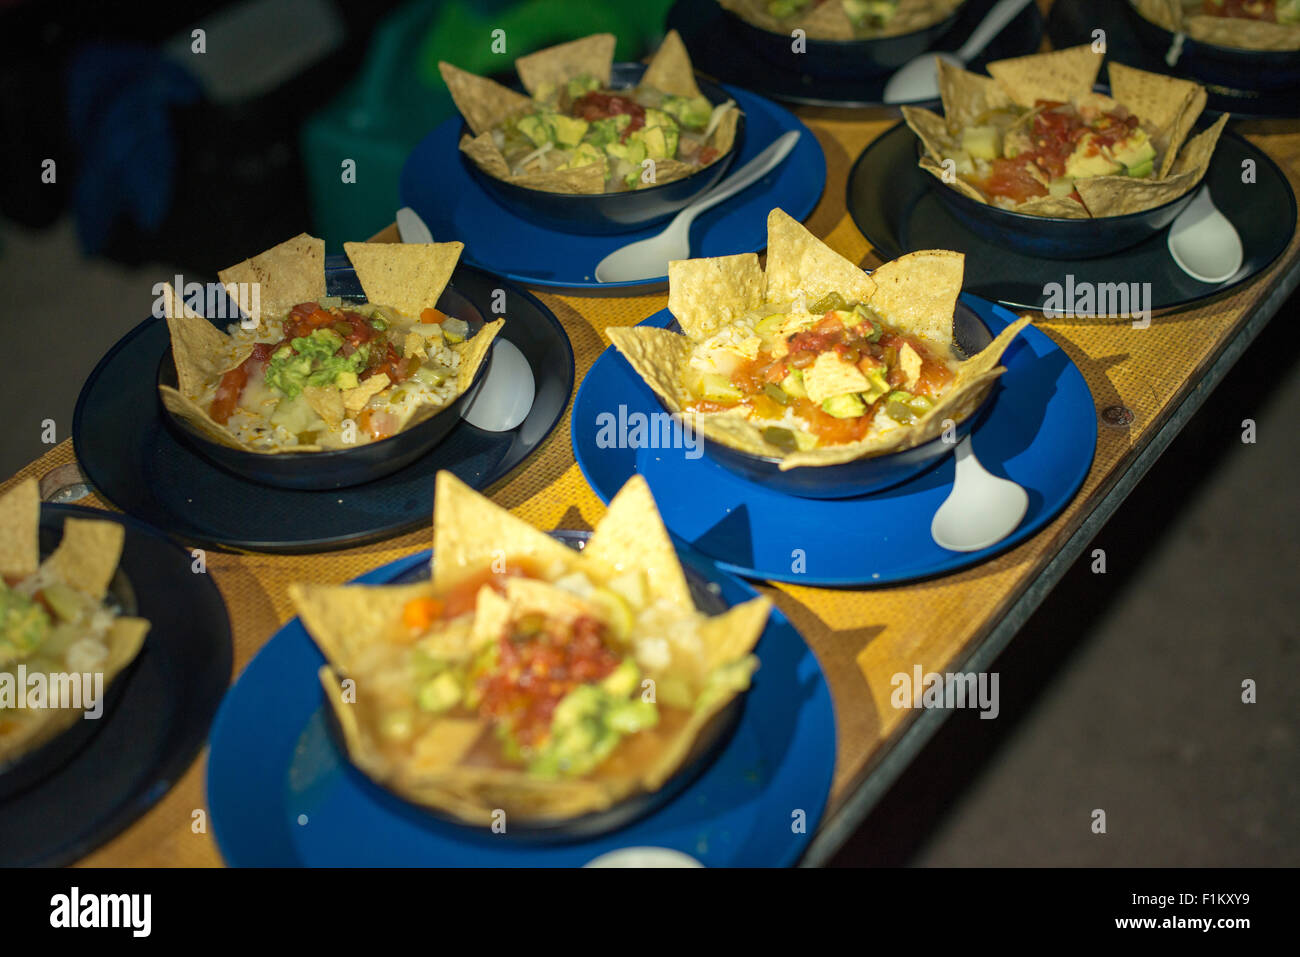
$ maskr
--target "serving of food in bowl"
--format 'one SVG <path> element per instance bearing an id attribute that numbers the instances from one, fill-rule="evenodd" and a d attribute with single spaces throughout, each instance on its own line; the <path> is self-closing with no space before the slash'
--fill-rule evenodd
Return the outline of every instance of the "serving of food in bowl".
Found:
<path id="1" fill-rule="evenodd" d="M 1204 177 L 1227 116 L 1191 136 L 1206 101 L 1205 89 L 1192 82 L 1110 63 L 1110 95 L 1093 91 L 1103 56 L 1087 45 L 1058 51 L 990 63 L 989 78 L 938 62 L 943 113 L 903 106 L 904 118 L 921 143 L 920 167 L 932 175 L 934 191 L 958 219 L 980 235 L 1051 258 L 1083 258 L 1108 254 L 1138 243 L 1174 220 Z"/>
<path id="2" fill-rule="evenodd" d="M 439 474 L 435 501 L 432 579 L 403 585 L 293 585 L 289 593 L 305 627 L 327 660 L 318 675 L 351 762 L 374 782 L 409 802 L 465 824 L 484 826 L 503 810 L 511 827 L 554 828 L 609 811 L 665 788 L 683 769 L 716 720 L 746 688 L 758 663 L 752 651 L 767 622 L 771 602 L 760 596 L 711 616 L 697 609 L 685 574 L 644 479 L 633 478 L 615 498 L 580 552 L 527 524 L 443 472 Z M 348 684 L 362 691 L 349 697 Z"/>
<path id="3" fill-rule="evenodd" d="M 0 497 L 0 795 L 11 793 L 51 770 L 83 744 L 99 723 L 82 719 L 90 708 L 105 706 L 105 696 L 142 650 L 151 622 L 134 616 L 133 597 L 118 568 L 126 533 L 118 522 L 68 517 L 63 522 L 62 537 L 42 561 L 40 498 L 36 479 L 28 479 Z M 60 689 L 78 688 L 74 703 L 58 698 Z"/>
<path id="4" fill-rule="evenodd" d="M 526 94 L 442 62 L 439 68 L 467 128 L 460 141 L 461 152 L 476 180 L 510 211 L 548 227 L 575 232 L 604 233 L 631 230 L 668 217 L 719 180 L 734 157 L 743 126 L 743 114 L 722 88 L 696 78 L 681 38 L 673 30 L 648 65 L 613 63 L 615 37 L 600 33 L 521 57 L 515 65 Z"/>
<path id="5" fill-rule="evenodd" d="M 1204 82 L 1247 91 L 1283 91 L 1300 84 L 1300 0 L 1132 0 L 1128 7 L 1140 39 L 1152 52 L 1169 59 L 1170 65 Z"/>
<path id="6" fill-rule="evenodd" d="M 258 290 L 256 315 L 235 321 L 226 332 L 190 308 L 169 285 L 163 295 L 172 348 L 159 367 L 159 393 L 171 420 L 190 444 L 219 465 L 255 480 L 295 488 L 333 488 L 370 480 L 401 468 L 437 443 L 458 421 L 458 407 L 479 378 L 492 343 L 504 320 L 475 324 L 445 311 L 453 302 L 464 315 L 473 308 L 447 287 L 462 248 L 460 243 L 403 244 L 345 243 L 345 248 L 366 298 L 364 303 L 326 294 L 323 241 L 303 234 L 219 273 L 223 286 Z"/>
<path id="7" fill-rule="evenodd" d="M 730 14 L 748 43 L 765 58 L 785 68 L 797 66 L 800 71 L 814 76 L 867 77 L 892 72 L 932 47 L 954 24 L 964 0 L 719 0 L 721 6 Z M 794 48 L 793 39 L 795 30 L 802 31 L 800 48 Z"/>
<path id="8" fill-rule="evenodd" d="M 963 256 L 942 249 L 910 253 L 868 274 L 828 247 L 780 209 L 769 215 L 766 270 L 753 254 L 671 262 L 669 308 L 684 333 L 644 326 L 606 329 L 613 343 L 670 412 L 682 415 L 698 431 L 711 458 L 753 480 L 802 497 L 837 498 L 865 494 L 904 481 L 951 451 L 956 437 L 969 430 L 1001 371 L 1000 356 L 1029 319 L 1012 324 L 994 340 L 974 329 L 962 332 L 974 355 L 955 347 L 954 318 L 962 282 Z"/>

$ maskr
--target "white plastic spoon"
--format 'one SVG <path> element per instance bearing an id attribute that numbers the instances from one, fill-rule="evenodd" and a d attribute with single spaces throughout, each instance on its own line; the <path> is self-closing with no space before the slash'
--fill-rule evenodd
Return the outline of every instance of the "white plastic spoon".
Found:
<path id="1" fill-rule="evenodd" d="M 931 527 L 932 539 L 943 548 L 954 551 L 976 551 L 996 543 L 1015 530 L 1028 509 L 1028 494 L 1022 487 L 1011 481 L 994 476 L 984 469 L 974 454 L 971 439 L 967 435 L 954 451 L 956 463 L 953 487 L 948 497 L 935 513 Z"/>
<path id="2" fill-rule="evenodd" d="M 781 136 L 739 170 L 679 212 L 662 232 L 653 237 L 623 246 L 602 259 L 595 269 L 596 279 L 601 282 L 648 280 L 666 275 L 669 261 L 690 258 L 689 227 L 699 214 L 729 198 L 764 177 L 781 163 L 794 147 L 800 136 L 799 130 L 792 130 Z"/>
<path id="3" fill-rule="evenodd" d="M 956 53 L 928 52 L 911 60 L 891 76 L 884 89 L 883 98 L 885 103 L 904 103 L 931 100 L 939 96 L 937 65 L 935 59 L 940 58 L 956 66 L 963 66 L 975 58 L 1032 0 L 999 0 Z"/>
<path id="4" fill-rule="evenodd" d="M 1218 210 L 1212 200 L 1208 186 L 1203 186 L 1193 200 L 1175 219 L 1167 235 L 1167 247 L 1176 264 L 1191 277 L 1208 284 L 1218 284 L 1234 276 L 1242 265 L 1244 253 L 1240 237 L 1232 223 Z"/>
<path id="5" fill-rule="evenodd" d="M 522 353 L 509 341 L 499 338 L 493 344 L 488 360 L 488 368 L 477 386 L 470 392 L 461 406 L 460 416 L 475 427 L 488 431 L 503 432 L 516 428 L 526 418 L 535 398 L 535 381 L 531 368 Z M 433 243 L 434 239 L 427 225 L 413 209 L 404 206 L 396 212 L 396 223 L 403 243 Z"/>

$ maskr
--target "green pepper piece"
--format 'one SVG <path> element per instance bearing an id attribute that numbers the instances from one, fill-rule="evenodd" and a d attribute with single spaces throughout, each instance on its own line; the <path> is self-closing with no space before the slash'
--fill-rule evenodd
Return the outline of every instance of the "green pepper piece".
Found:
<path id="1" fill-rule="evenodd" d="M 810 314 L 823 314 L 827 312 L 845 310 L 848 308 L 848 304 L 844 298 L 837 292 L 832 292 L 827 294 L 813 304 L 809 309 Z"/>
<path id="2" fill-rule="evenodd" d="M 786 428 L 770 426 L 763 429 L 761 434 L 764 441 L 787 453 L 791 453 L 797 450 L 797 445 L 793 432 Z"/>
<path id="3" fill-rule="evenodd" d="M 766 383 L 763 390 L 765 394 L 779 404 L 785 406 L 790 404 L 790 396 L 778 385 L 774 383 Z"/>

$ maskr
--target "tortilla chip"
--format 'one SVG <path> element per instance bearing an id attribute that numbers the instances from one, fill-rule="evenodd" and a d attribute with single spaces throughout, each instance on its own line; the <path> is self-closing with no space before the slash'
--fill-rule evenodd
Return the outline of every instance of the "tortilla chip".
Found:
<path id="1" fill-rule="evenodd" d="M 395 622 L 400 622 L 402 609 L 407 601 L 432 594 L 432 586 L 428 581 L 396 586 L 291 584 L 287 591 L 302 623 L 331 664 L 347 672 L 354 667 L 358 657 L 370 646 L 391 639 Z"/>
<path id="2" fill-rule="evenodd" d="M 120 673 L 142 650 L 144 641 L 151 627 L 151 623 L 147 619 L 125 616 L 114 618 L 105 638 L 109 653 L 102 667 L 106 686 L 116 674 Z"/>
<path id="3" fill-rule="evenodd" d="M 952 324 L 957 299 L 961 291 L 964 268 L 964 256 L 960 253 L 944 250 L 925 250 L 908 254 L 884 264 L 873 273 L 876 289 L 869 301 L 871 309 L 893 324 L 920 337 L 947 347 L 953 343 Z"/>
<path id="4" fill-rule="evenodd" d="M 439 71 L 458 110 L 476 136 L 488 132 L 496 125 L 515 113 L 532 108 L 533 104 L 530 98 L 490 79 L 470 73 L 444 61 L 439 61 Z"/>
<path id="5" fill-rule="evenodd" d="M 1135 69 L 1113 61 L 1108 66 L 1112 92 L 1115 99 L 1141 120 L 1151 124 L 1157 129 L 1156 144 L 1164 151 L 1157 177 L 1163 179 L 1172 167 L 1178 151 L 1205 105 L 1207 98 L 1206 90 L 1194 82 Z"/>
<path id="6" fill-rule="evenodd" d="M 478 370 L 487 357 L 496 336 L 504 325 L 504 318 L 499 318 L 484 325 L 470 340 L 452 346 L 460 355 L 460 361 L 457 373 L 457 395 L 462 394 L 469 389 Z"/>
<path id="7" fill-rule="evenodd" d="M 938 59 L 939 87 L 945 117 L 950 129 L 957 130 L 977 124 L 982 116 L 990 110 L 1009 107 L 1013 102 L 1009 94 L 995 79 L 968 71 L 943 59 Z M 903 107 L 904 112 L 915 108 Z"/>
<path id="8" fill-rule="evenodd" d="M 566 568 L 571 566 L 577 554 L 567 546 L 492 503 L 449 472 L 441 471 L 436 476 L 434 515 L 434 560 L 433 587 L 439 591 L 445 590 L 469 573 L 495 562 L 514 558 L 531 558 L 546 566 L 554 564 Z"/>
<path id="9" fill-rule="evenodd" d="M 756 253 L 745 253 L 727 256 L 673 261 L 669 263 L 669 285 L 668 308 L 688 336 L 697 339 L 706 338 L 722 326 L 762 303 L 764 277 Z"/>
<path id="10" fill-rule="evenodd" d="M 714 130 L 710 135 L 709 142 L 718 153 L 718 157 L 710 162 L 715 162 L 730 151 L 734 145 L 739 122 L 740 112 L 738 107 L 733 104 L 730 109 L 722 113 Z"/>
<path id="11" fill-rule="evenodd" d="M 0 497 L 0 575 L 24 578 L 36 571 L 39 565 L 39 526 L 40 504 L 39 486 L 36 478 L 29 478 L 16 485 Z"/>
<path id="12" fill-rule="evenodd" d="M 515 65 L 518 74 L 529 94 L 536 96 L 545 86 L 557 86 L 573 78 L 586 74 L 596 77 L 604 87 L 610 84 L 616 39 L 613 34 L 603 33 L 552 46 L 517 59 Z"/>
<path id="13" fill-rule="evenodd" d="M 670 412 L 679 412 L 684 404 L 686 394 L 683 379 L 692 349 L 692 340 L 698 341 L 707 336 L 678 335 L 666 329 L 644 326 L 631 327 L 610 327 L 605 330 L 613 344 L 637 373 L 661 399 Z"/>
<path id="14" fill-rule="evenodd" d="M 605 192 L 606 174 L 606 165 L 603 161 L 590 163 L 580 167 L 561 170 L 529 172 L 510 176 L 508 181 L 521 187 L 565 194 L 596 194 Z"/>
<path id="15" fill-rule="evenodd" d="M 1016 205 L 1014 211 L 1019 213 L 1054 218 L 1067 218 L 1072 219 L 1089 218 L 1090 212 L 1083 204 L 1068 197 L 1053 197 L 1049 195 L 1030 199 Z"/>
<path id="16" fill-rule="evenodd" d="M 1212 125 L 1185 142 L 1179 153 L 1172 171 L 1174 175 L 1191 172 L 1198 181 L 1206 173 L 1211 162 L 1218 141 L 1229 119 L 1229 114 L 1222 114 Z"/>
<path id="17" fill-rule="evenodd" d="M 927 154 L 923 156 L 917 165 L 928 172 L 947 186 L 978 202 L 987 203 L 986 197 L 974 186 L 955 174 L 949 179 L 941 161 L 937 161 Z"/>
<path id="18" fill-rule="evenodd" d="M 164 283 L 164 295 L 166 317 L 179 387 L 185 394 L 196 395 L 201 393 L 206 382 L 221 375 L 243 362 L 247 355 L 228 356 L 230 337 L 189 307 L 170 285 Z"/>
<path id="19" fill-rule="evenodd" d="M 773 209 L 768 216 L 768 247 L 763 301 L 776 303 L 793 301 L 801 290 L 810 303 L 835 290 L 851 301 L 865 302 L 871 299 L 877 283 L 854 263 L 837 253 L 781 209 Z"/>
<path id="20" fill-rule="evenodd" d="M 341 395 L 344 408 L 351 415 L 355 415 L 362 410 L 371 398 L 383 391 L 390 385 L 390 377 L 385 373 L 379 372 L 362 381 L 354 388 L 342 391 Z"/>
<path id="21" fill-rule="evenodd" d="M 1172 32 L 1178 30 L 1181 19 L 1181 0 L 1129 0 L 1142 17 Z"/>
<path id="22" fill-rule="evenodd" d="M 344 418 L 345 408 L 342 392 L 335 385 L 320 386 L 304 385 L 302 392 L 305 400 L 315 413 L 332 429 L 340 426 Z"/>
<path id="23" fill-rule="evenodd" d="M 241 283 L 260 284 L 260 314 L 272 316 L 288 312 L 295 305 L 320 299 L 326 295 L 326 284 L 324 271 L 325 241 L 304 233 L 217 273 L 222 284 Z M 260 322 L 260 315 L 252 318 Z"/>
<path id="24" fill-rule="evenodd" d="M 57 579 L 97 599 L 103 599 L 116 572 L 125 537 L 124 527 L 117 522 L 69 517 L 65 520 L 62 538 L 57 548 L 44 563 Z"/>
<path id="25" fill-rule="evenodd" d="M 653 160 L 653 185 L 659 185 L 681 179 L 697 171 L 696 167 L 675 159 Z"/>
<path id="26" fill-rule="evenodd" d="M 1200 42 L 1240 49 L 1267 51 L 1300 50 L 1300 25 L 1241 19 L 1196 15 L 1184 18 L 1183 27 L 1188 36 Z"/>
<path id="27" fill-rule="evenodd" d="M 643 570 L 650 592 L 686 611 L 695 607 L 679 558 L 661 518 L 648 484 L 642 476 L 634 474 L 609 503 L 606 514 L 597 525 L 583 552 L 585 559 L 603 564 L 614 574 L 635 569 Z"/>
<path id="28" fill-rule="evenodd" d="M 640 83 L 668 94 L 687 97 L 699 97 L 701 93 L 695 80 L 693 67 L 687 50 L 678 32 L 670 30 L 649 64 Z"/>
<path id="29" fill-rule="evenodd" d="M 417 332 L 412 331 L 408 333 L 403 342 L 402 352 L 403 358 L 417 358 L 424 359 L 428 357 L 427 345 L 429 340 Z"/>
<path id="30" fill-rule="evenodd" d="M 459 718 L 443 718 L 436 722 L 416 741 L 410 771 L 416 774 L 443 771 L 458 764 L 472 748 L 487 727 L 487 723 L 479 719 Z"/>
<path id="31" fill-rule="evenodd" d="M 810 37 L 834 40 L 850 40 L 854 38 L 854 31 L 852 23 L 842 3 L 829 2 L 807 8 L 807 12 L 796 17 L 792 22 Z"/>
<path id="32" fill-rule="evenodd" d="M 461 137 L 459 147 L 483 172 L 500 179 L 508 179 L 510 175 L 509 167 L 500 149 L 496 146 L 491 131 L 486 131 L 472 138 L 467 134 Z"/>
<path id="33" fill-rule="evenodd" d="M 988 65 L 988 71 L 1017 104 L 1031 108 L 1038 99 L 1067 101 L 1078 95 L 1090 92 L 1096 80 L 1104 55 L 1093 50 L 1090 44 L 1050 52 L 997 61 Z"/>
<path id="34" fill-rule="evenodd" d="M 423 309 L 435 307 L 454 270 L 464 247 L 463 243 L 455 241 L 429 244 L 397 243 L 344 242 L 344 250 L 370 303 L 389 305 L 411 318 L 419 318 Z"/>

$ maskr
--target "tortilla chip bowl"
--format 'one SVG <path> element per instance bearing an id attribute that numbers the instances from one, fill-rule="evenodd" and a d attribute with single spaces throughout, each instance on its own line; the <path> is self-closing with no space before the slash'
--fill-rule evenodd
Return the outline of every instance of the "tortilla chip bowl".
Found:
<path id="1" fill-rule="evenodd" d="M 905 33 L 878 37 L 847 39 L 828 39 L 806 36 L 804 52 L 794 53 L 790 31 L 779 32 L 761 27 L 727 8 L 735 4 L 723 4 L 725 14 L 734 31 L 759 55 L 777 67 L 814 77 L 861 79 L 890 74 L 933 47 L 955 24 L 961 13 L 960 4 L 937 21 Z"/>
<path id="2" fill-rule="evenodd" d="M 102 703 L 103 713 L 98 720 L 76 720 L 47 741 L 8 763 L 0 763 L 0 802 L 26 790 L 57 772 L 90 743 L 122 697 L 138 655 L 122 671 L 105 683 Z M 44 505 L 40 508 L 39 543 L 42 562 L 52 554 L 63 536 L 64 520 L 69 517 L 82 518 L 87 516 L 86 510 Z M 124 571 L 119 566 L 107 587 L 107 595 L 124 616 L 134 616 L 137 612 L 135 594 Z"/>
<path id="3" fill-rule="evenodd" d="M 1209 37 L 1245 24 L 1246 28 L 1273 27 L 1278 25 L 1211 17 L 1196 17 L 1198 21 L 1210 29 L 1207 34 L 1184 32 L 1175 70 L 1200 82 L 1247 91 L 1276 93 L 1300 87 L 1300 49 L 1257 49 L 1214 42 Z M 1161 59 L 1174 47 L 1176 34 L 1172 27 L 1165 0 L 1135 0 L 1124 4 L 1141 45 Z M 1300 36 L 1300 26 L 1292 26 L 1293 36 Z"/>
<path id="4" fill-rule="evenodd" d="M 957 442 L 968 435 L 986 410 L 994 390 L 990 388 L 983 399 L 970 414 L 956 423 L 955 440 L 946 443 L 941 435 L 910 448 L 833 465 L 780 470 L 781 457 L 760 455 L 734 448 L 700 433 L 703 451 L 714 461 L 749 481 L 788 495 L 812 499 L 841 499 L 874 493 L 903 483 L 937 464 L 956 447 Z M 955 342 L 967 356 L 974 356 L 993 341 L 992 333 L 976 313 L 959 301 L 954 313 L 953 334 Z"/>
<path id="5" fill-rule="evenodd" d="M 684 790 L 705 771 L 725 748 L 743 717 L 745 694 L 734 698 L 704 726 L 685 759 L 673 775 L 656 791 L 634 793 L 607 808 L 570 818 L 528 818 L 512 813 L 506 836 L 510 840 L 534 843 L 559 843 L 592 839 L 627 826 L 663 807 Z M 427 804 L 420 804 L 387 787 L 350 760 L 346 737 L 335 711 L 327 706 L 323 711 L 327 733 L 349 770 L 375 798 L 418 822 L 431 817 L 465 827 L 467 823 L 449 812 Z M 684 565 L 691 596 L 700 610 L 711 615 L 726 611 L 726 604 L 709 589 L 709 581 L 689 566 Z M 559 529 L 548 534 L 580 552 L 591 536 L 590 532 Z M 427 578 L 427 566 L 419 566 L 393 584 L 413 582 Z M 483 839 L 498 840 L 503 836 L 489 831 Z"/>
<path id="6" fill-rule="evenodd" d="M 500 179 L 485 172 L 461 150 L 461 159 L 470 176 L 490 195 L 511 214 L 544 228 L 571 233 L 602 235 L 633 231 L 668 219 L 720 181 L 733 162 L 743 140 L 745 120 L 743 112 L 737 111 L 737 126 L 731 148 L 720 157 L 695 173 L 663 184 L 622 192 L 582 193 L 559 193 L 530 188 Z M 634 87 L 646 71 L 644 64 L 617 63 L 612 66 L 611 86 L 617 89 Z M 696 82 L 701 93 L 715 106 L 732 98 L 721 87 L 696 75 Z M 467 124 L 461 135 L 473 135 Z"/>
<path id="7" fill-rule="evenodd" d="M 326 490 L 363 484 L 391 474 L 421 457 L 443 440 L 459 422 L 461 409 L 473 396 L 490 362 L 490 355 L 479 367 L 469 388 L 432 415 L 386 438 L 349 448 L 274 454 L 261 454 L 215 441 L 185 419 L 173 414 L 159 401 L 161 417 L 186 444 L 212 463 L 240 477 L 269 486 L 302 490 Z M 485 319 L 475 304 L 448 284 L 436 302 L 438 310 L 467 320 L 473 333 L 480 331 Z M 330 270 L 328 294 L 358 300 L 363 298 L 352 269 Z M 161 358 L 157 374 L 157 385 L 177 388 L 178 378 L 171 348 Z"/>
<path id="8" fill-rule="evenodd" d="M 1122 215 L 1097 218 L 1050 217 L 1024 213 L 977 201 L 951 188 L 933 176 L 926 176 L 927 185 L 956 219 L 972 232 L 988 241 L 1026 255 L 1059 260 L 1077 260 L 1106 256 L 1141 243 L 1170 225 L 1195 196 L 1203 180 L 1204 174 L 1186 193 L 1156 207 Z"/>

